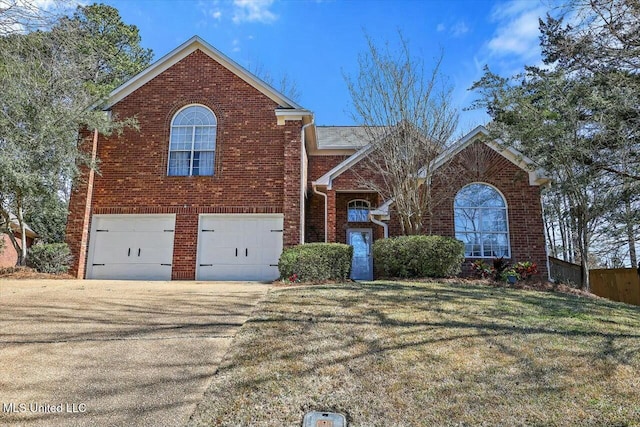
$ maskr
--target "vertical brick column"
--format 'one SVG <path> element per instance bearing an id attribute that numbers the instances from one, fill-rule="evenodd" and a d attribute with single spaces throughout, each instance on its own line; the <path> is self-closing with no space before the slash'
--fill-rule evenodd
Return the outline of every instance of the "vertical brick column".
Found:
<path id="1" fill-rule="evenodd" d="M 289 247 L 300 243 L 300 218 L 301 208 L 300 204 L 301 178 L 301 143 L 300 139 L 301 129 L 301 122 L 297 121 L 287 121 L 284 127 L 284 168 L 283 172 L 284 182 L 284 195 L 283 202 L 284 224 L 284 246 Z"/>
<path id="2" fill-rule="evenodd" d="M 81 279 L 85 276 L 90 224 L 92 205 L 92 197 L 95 173 L 93 168 L 85 166 L 81 166 L 79 175 L 73 185 L 69 206 L 69 213 L 66 230 L 66 242 L 68 243 L 73 258 L 70 266 L 69 273 Z M 92 164 L 95 162 L 97 153 L 98 135 L 97 129 L 93 133 L 86 135 L 80 145 L 80 150 L 85 150 L 89 152 Z"/>
<path id="3" fill-rule="evenodd" d="M 195 280 L 197 248 L 198 226 L 199 215 L 191 208 L 186 209 L 194 212 L 183 213 L 177 213 L 176 218 L 174 244 L 172 267 L 172 280 Z"/>
<path id="4" fill-rule="evenodd" d="M 328 243 L 336 243 L 336 223 L 337 225 L 336 216 L 336 194 L 335 190 L 331 190 L 327 189 L 327 227 L 328 231 L 327 236 Z"/>

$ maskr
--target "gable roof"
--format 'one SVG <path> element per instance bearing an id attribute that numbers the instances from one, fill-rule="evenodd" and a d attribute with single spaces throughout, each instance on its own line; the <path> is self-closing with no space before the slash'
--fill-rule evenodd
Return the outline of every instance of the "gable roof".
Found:
<path id="1" fill-rule="evenodd" d="M 368 144 L 349 157 L 313 182 L 314 185 L 325 186 L 330 190 L 332 187 L 333 180 L 356 164 L 372 151 L 372 145 Z"/>
<path id="2" fill-rule="evenodd" d="M 485 139 L 491 135 L 483 125 L 478 126 L 454 144 L 433 160 L 432 165 L 432 170 L 439 168 L 450 160 L 457 154 L 479 139 L 476 137 L 483 137 L 482 142 L 515 165 L 527 172 L 529 177 L 529 184 L 533 186 L 541 186 L 547 184 L 550 180 L 543 169 L 537 168 L 534 162 L 514 148 L 509 146 L 504 147 L 502 141 L 498 139 L 496 141 Z M 388 200 L 370 213 L 376 216 L 388 216 L 390 207 L 394 202 L 394 198 Z M 423 168 L 419 176 L 425 179 L 425 172 Z"/>
<path id="3" fill-rule="evenodd" d="M 369 137 L 367 132 L 363 126 L 347 126 L 343 127 L 326 127 L 327 131 L 326 133 L 332 136 L 342 137 L 345 133 L 351 136 L 351 141 L 356 140 L 363 142 L 357 151 L 349 157 L 319 178 L 312 183 L 316 185 L 325 186 L 331 190 L 333 180 L 363 159 L 372 151 L 372 144 L 367 142 Z M 377 130 L 386 132 L 376 137 L 381 140 L 387 137 L 398 129 L 386 127 L 378 127 Z M 321 147 L 320 140 L 320 133 L 318 133 L 318 146 Z M 337 131 L 333 130 L 336 128 L 344 128 Z M 315 129 L 320 129 L 320 126 Z"/>
<path id="4" fill-rule="evenodd" d="M 534 161 L 524 155 L 515 148 L 505 145 L 500 139 L 492 140 L 488 139 L 490 133 L 484 126 L 480 125 L 475 128 L 433 160 L 432 165 L 432 170 L 439 168 L 460 152 L 479 139 L 480 137 L 485 145 L 492 149 L 518 167 L 528 172 L 530 185 L 544 185 L 550 181 L 546 172 L 542 169 L 537 167 Z M 424 169 L 419 176 L 424 177 Z"/>
<path id="5" fill-rule="evenodd" d="M 482 125 L 478 126 L 443 152 L 432 161 L 432 170 L 439 168 L 450 160 L 456 155 L 480 138 L 485 145 L 492 149 L 515 165 L 527 172 L 529 177 L 529 184 L 539 186 L 547 184 L 550 181 L 543 169 L 537 167 L 533 161 L 514 148 L 509 146 L 505 147 L 502 141 L 498 140 L 489 140 L 490 132 Z M 370 144 L 368 144 L 313 182 L 313 184 L 326 187 L 331 190 L 333 180 L 356 164 L 366 156 L 372 149 Z M 375 215 L 388 215 L 390 205 L 394 203 L 394 199 L 389 199 L 371 213 Z M 424 169 L 419 173 L 419 178 L 424 178 L 426 173 Z"/>
<path id="6" fill-rule="evenodd" d="M 111 92 L 106 101 L 101 107 L 104 110 L 108 110 L 118 102 L 175 64 L 197 50 L 201 51 L 279 105 L 282 109 L 289 109 L 307 111 L 295 102 L 247 70 L 202 39 L 198 36 L 194 36 L 155 62 L 147 68 Z"/>

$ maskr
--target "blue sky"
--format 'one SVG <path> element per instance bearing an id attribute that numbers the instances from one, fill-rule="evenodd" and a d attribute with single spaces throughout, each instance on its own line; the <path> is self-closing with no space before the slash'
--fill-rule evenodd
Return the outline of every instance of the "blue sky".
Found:
<path id="1" fill-rule="evenodd" d="M 349 115 L 350 99 L 342 73 L 357 74 L 357 55 L 366 50 L 364 31 L 380 44 L 389 41 L 395 44 L 399 28 L 409 42 L 413 54 L 424 58 L 427 70 L 442 49 L 444 53 L 442 72 L 455 87 L 454 101 L 461 109 L 468 106 L 475 96 L 467 90 L 480 76 L 485 64 L 500 75 L 509 75 L 522 69 L 524 65 L 537 65 L 541 59 L 538 44 L 538 21 L 550 8 L 548 1 L 530 0 L 493 1 L 483 0 L 368 1 L 240 0 L 103 0 L 117 8 L 126 23 L 139 26 L 143 47 L 151 48 L 158 59 L 194 35 L 198 35 L 248 69 L 261 68 L 276 78 L 284 74 L 295 81 L 301 94 L 299 104 L 315 112 L 316 123 L 323 125 L 353 125 Z M 481 111 L 461 112 L 458 135 L 488 121 L 488 116 Z"/>

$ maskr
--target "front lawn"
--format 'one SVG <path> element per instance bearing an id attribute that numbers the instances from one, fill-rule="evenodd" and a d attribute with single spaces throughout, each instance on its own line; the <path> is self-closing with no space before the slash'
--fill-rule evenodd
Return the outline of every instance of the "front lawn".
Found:
<path id="1" fill-rule="evenodd" d="M 640 308 L 606 301 L 561 294 L 457 284 L 377 282 L 278 289 L 271 292 L 238 334 L 226 358 L 189 423 L 193 426 L 273 426 L 300 426 L 304 413 L 310 410 L 343 412 L 348 418 L 348 426 L 438 426 L 442 425 L 567 426 L 640 426 Z"/>

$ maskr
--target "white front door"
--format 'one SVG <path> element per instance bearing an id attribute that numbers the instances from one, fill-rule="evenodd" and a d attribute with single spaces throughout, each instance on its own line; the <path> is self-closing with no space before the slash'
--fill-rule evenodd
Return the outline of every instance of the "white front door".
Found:
<path id="1" fill-rule="evenodd" d="M 351 274 L 351 279 L 356 280 L 373 280 L 373 274 L 372 241 L 372 229 L 347 229 L 347 243 L 353 247 L 353 252 Z"/>
<path id="2" fill-rule="evenodd" d="M 198 248 L 196 271 L 196 280 L 271 281 L 279 278 L 278 263 L 283 246 L 283 216 L 279 214 L 237 214 L 233 215 L 221 214 L 202 214 L 199 221 Z"/>
<path id="3" fill-rule="evenodd" d="M 94 215 L 92 221 L 86 279 L 118 279 L 141 280 L 171 280 L 174 239 L 175 215 Z"/>

